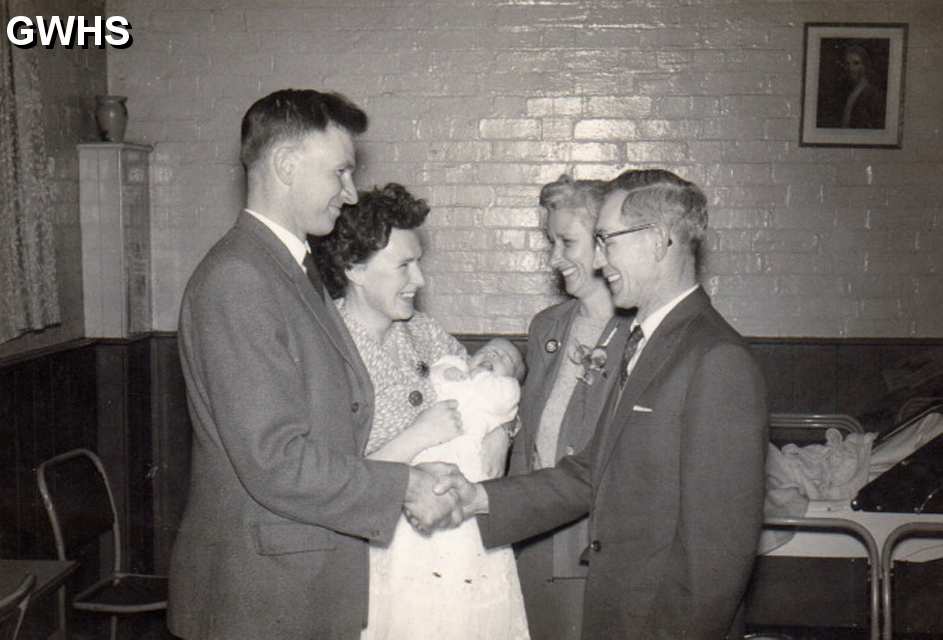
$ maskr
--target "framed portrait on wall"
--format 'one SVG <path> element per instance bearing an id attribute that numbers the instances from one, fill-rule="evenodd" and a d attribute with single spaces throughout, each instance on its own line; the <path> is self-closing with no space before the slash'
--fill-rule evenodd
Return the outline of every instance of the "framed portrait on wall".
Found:
<path id="1" fill-rule="evenodd" d="M 806 23 L 804 33 L 804 55 L 800 128 L 800 146 L 832 146 L 901 148 L 904 86 L 906 62 L 907 24 L 831 23 Z"/>

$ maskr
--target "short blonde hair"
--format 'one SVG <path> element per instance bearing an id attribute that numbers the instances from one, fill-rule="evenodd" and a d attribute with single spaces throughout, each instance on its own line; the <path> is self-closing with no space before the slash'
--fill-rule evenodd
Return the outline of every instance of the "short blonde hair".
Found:
<path id="1" fill-rule="evenodd" d="M 538 203 L 550 213 L 560 209 L 571 209 L 579 220 L 590 230 L 594 228 L 599 209 L 606 192 L 607 183 L 600 180 L 575 180 L 567 174 L 562 174 L 557 180 L 542 186 Z"/>

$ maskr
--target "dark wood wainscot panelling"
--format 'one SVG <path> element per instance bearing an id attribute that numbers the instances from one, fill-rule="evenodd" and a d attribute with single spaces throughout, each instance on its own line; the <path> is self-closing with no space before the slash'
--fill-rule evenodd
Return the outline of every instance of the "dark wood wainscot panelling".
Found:
<path id="1" fill-rule="evenodd" d="M 916 397 L 943 397 L 943 340 L 910 338 L 890 339 L 785 338 L 747 338 L 766 378 L 770 412 L 845 413 L 860 419 L 868 430 L 881 431 L 894 424 L 899 409 L 910 399 Z M 464 335 L 458 337 L 472 353 L 492 336 Z M 526 336 L 507 335 L 522 351 L 526 352 Z"/>
<path id="2" fill-rule="evenodd" d="M 0 489 L 0 556 L 20 558 L 55 558 L 55 548 L 51 529 L 38 490 L 35 472 L 40 463 L 55 455 L 77 447 L 96 448 L 98 428 L 95 346 L 91 341 L 80 341 L 63 349 L 35 354 L 28 358 L 9 360 L 0 365 Z"/>
<path id="3" fill-rule="evenodd" d="M 188 492 L 191 445 L 191 429 L 186 400 L 186 391 L 178 354 L 177 340 L 174 334 L 156 335 L 152 342 L 152 415 L 154 455 L 155 464 L 153 468 L 154 514 L 154 561 L 156 571 L 166 573 L 168 567 L 172 546 L 186 503 Z"/>
<path id="4" fill-rule="evenodd" d="M 36 490 L 35 469 L 40 462 L 60 452 L 83 445 L 99 452 L 109 469 L 125 527 L 128 558 L 132 570 L 166 572 L 174 537 L 187 499 L 191 431 L 175 333 L 160 333 L 129 340 L 78 341 L 47 352 L 30 354 L 0 363 L 0 456 L 0 555 L 8 557 L 54 557 L 54 548 L 46 516 Z M 903 402 L 913 395 L 943 395 L 943 353 L 943 339 L 817 339 L 751 338 L 750 342 L 767 378 L 771 412 L 848 413 L 862 419 L 871 430 L 886 428 Z M 463 335 L 458 338 L 473 352 L 491 336 Z M 524 336 L 507 336 L 524 351 Z"/>
<path id="5" fill-rule="evenodd" d="M 0 556 L 22 558 L 54 558 L 56 554 L 51 528 L 37 488 L 36 470 L 43 461 L 79 446 L 98 452 L 109 473 L 122 526 L 126 570 L 151 571 L 154 562 L 153 465 L 150 353 L 152 340 L 145 337 L 132 340 L 81 340 L 0 362 L 0 475 Z M 107 565 L 112 554 L 107 540 L 104 547 L 89 549 L 74 582 L 84 585 L 97 575 L 100 563 Z"/>
<path id="6" fill-rule="evenodd" d="M 943 396 L 943 339 L 849 339 L 751 338 L 750 342 L 764 372 L 768 384 L 770 412 L 845 413 L 858 418 L 868 430 L 881 432 L 894 424 L 899 410 L 912 398 Z"/>
<path id="7" fill-rule="evenodd" d="M 152 411 L 151 338 L 147 336 L 131 340 L 100 340 L 96 346 L 97 397 L 99 420 L 97 449 L 109 474 L 124 533 L 124 557 L 128 559 L 127 570 L 138 572 L 149 572 L 153 570 L 154 521 L 153 512 L 154 493 L 152 484 L 154 464 L 152 437 Z"/>

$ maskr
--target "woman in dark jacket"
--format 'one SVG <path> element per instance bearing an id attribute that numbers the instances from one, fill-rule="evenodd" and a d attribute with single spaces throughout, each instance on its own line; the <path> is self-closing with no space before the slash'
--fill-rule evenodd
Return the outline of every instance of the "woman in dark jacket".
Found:
<path id="1" fill-rule="evenodd" d="M 554 465 L 564 456 L 583 449 L 593 435 L 605 398 L 618 374 L 614 372 L 628 336 L 631 318 L 616 313 L 605 280 L 592 268 L 595 250 L 594 230 L 597 212 L 606 188 L 605 181 L 574 180 L 565 175 L 541 189 L 540 204 L 547 211 L 546 231 L 552 247 L 550 264 L 562 278 L 569 299 L 539 312 L 530 324 L 526 357 L 528 372 L 519 409 L 523 427 L 513 446 L 509 473 L 520 474 Z M 517 545 L 518 565 L 532 640 L 579 639 L 586 568 L 579 557 L 589 544 L 586 518 Z"/>

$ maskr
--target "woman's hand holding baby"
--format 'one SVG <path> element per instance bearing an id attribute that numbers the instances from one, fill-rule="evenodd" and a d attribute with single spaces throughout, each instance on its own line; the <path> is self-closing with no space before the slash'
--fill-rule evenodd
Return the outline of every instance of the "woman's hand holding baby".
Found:
<path id="1" fill-rule="evenodd" d="M 450 441 L 462 433 L 462 423 L 457 400 L 445 400 L 434 404 L 419 414 L 410 426 L 399 435 L 368 456 L 369 459 L 410 463 L 422 450 Z"/>
<path id="2" fill-rule="evenodd" d="M 408 431 L 415 431 L 426 444 L 425 448 L 448 442 L 462 433 L 462 424 L 461 415 L 458 409 L 458 402 L 453 399 L 437 402 L 419 414 Z"/>

